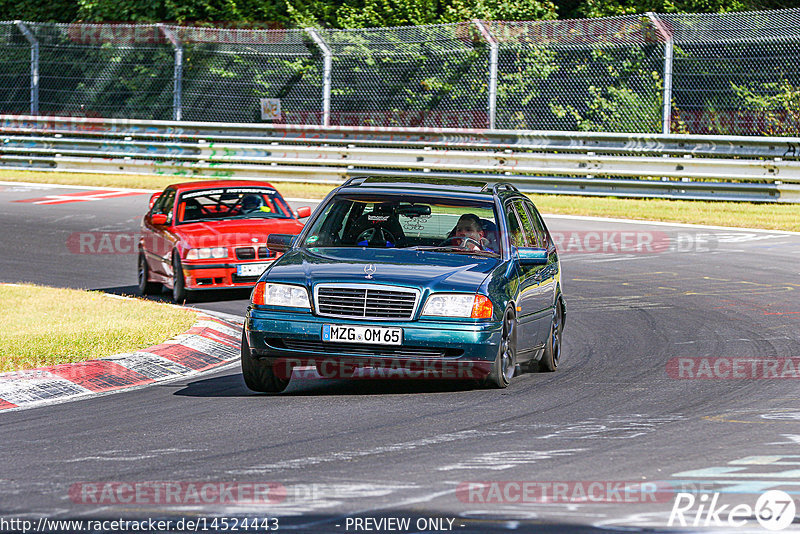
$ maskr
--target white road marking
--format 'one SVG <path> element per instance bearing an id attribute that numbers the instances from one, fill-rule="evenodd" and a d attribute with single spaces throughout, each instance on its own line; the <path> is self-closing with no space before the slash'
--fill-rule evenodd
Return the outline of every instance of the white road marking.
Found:
<path id="1" fill-rule="evenodd" d="M 578 448 L 576 449 L 566 449 L 546 451 L 494 451 L 477 456 L 458 463 L 443 466 L 436 469 L 439 471 L 448 471 L 470 469 L 475 469 L 496 471 L 505 470 L 525 465 L 535 464 L 535 463 L 557 457 L 570 456 L 574 454 L 586 451 L 587 449 Z"/>
<path id="2" fill-rule="evenodd" d="M 395 452 L 409 452 L 417 448 L 470 439 L 474 440 L 494 436 L 513 433 L 515 431 L 488 431 L 466 430 L 407 442 L 403 442 L 361 450 L 332 452 L 323 455 L 283 460 L 277 462 L 252 466 L 248 468 L 227 471 L 227 473 L 237 475 L 249 475 L 289 469 L 301 469 L 325 463 L 336 462 L 345 462 L 360 458 Z"/>

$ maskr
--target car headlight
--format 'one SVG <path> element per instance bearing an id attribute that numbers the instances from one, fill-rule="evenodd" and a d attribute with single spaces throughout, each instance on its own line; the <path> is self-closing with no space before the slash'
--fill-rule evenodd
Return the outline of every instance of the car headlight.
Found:
<path id="1" fill-rule="evenodd" d="M 191 260 L 202 259 L 219 259 L 228 257 L 228 249 L 225 247 L 213 247 L 211 248 L 204 248 L 190 249 L 185 258 Z"/>
<path id="2" fill-rule="evenodd" d="M 482 319 L 491 318 L 493 310 L 492 304 L 488 297 L 478 294 L 434 294 L 429 297 L 423 310 L 422 316 L 453 317 L 475 318 Z"/>
<path id="3" fill-rule="evenodd" d="M 251 298 L 252 303 L 258 305 L 264 305 L 310 309 L 310 303 L 307 291 L 305 287 L 293 285 L 262 282 L 258 282 L 253 291 Z"/>

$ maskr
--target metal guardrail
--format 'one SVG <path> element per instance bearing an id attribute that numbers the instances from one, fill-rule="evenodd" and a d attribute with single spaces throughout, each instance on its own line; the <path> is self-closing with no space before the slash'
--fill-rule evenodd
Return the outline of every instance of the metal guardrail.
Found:
<path id="1" fill-rule="evenodd" d="M 185 122 L 25 116 L 0 116 L 0 168 L 100 173 L 123 173 L 191 178 L 253 178 L 338 183 L 350 176 L 374 172 L 399 176 L 422 172 L 434 177 L 505 179 L 515 183 L 523 190 L 532 192 L 641 197 L 730 200 L 764 202 L 800 202 L 800 138 L 787 138 L 530 131 L 344 127 Z"/>

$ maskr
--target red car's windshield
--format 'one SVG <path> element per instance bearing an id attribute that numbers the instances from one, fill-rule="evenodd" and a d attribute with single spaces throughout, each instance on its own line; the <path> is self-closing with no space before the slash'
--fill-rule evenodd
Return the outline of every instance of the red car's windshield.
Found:
<path id="1" fill-rule="evenodd" d="M 230 187 L 186 192 L 180 195 L 177 208 L 177 224 L 203 221 L 227 219 L 262 219 L 271 218 L 288 219 L 293 217 L 291 210 L 285 201 L 276 190 L 267 188 L 249 187 Z"/>

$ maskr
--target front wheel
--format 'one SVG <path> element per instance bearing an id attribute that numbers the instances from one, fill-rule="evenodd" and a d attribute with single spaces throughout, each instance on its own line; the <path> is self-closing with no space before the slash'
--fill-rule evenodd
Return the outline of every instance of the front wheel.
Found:
<path id="1" fill-rule="evenodd" d="M 516 362 L 516 328 L 517 324 L 513 311 L 509 307 L 504 316 L 502 335 L 501 340 L 497 355 L 489 375 L 487 376 L 485 384 L 492 387 L 501 388 L 506 388 L 509 384 L 511 379 L 514 375 Z"/>
<path id="2" fill-rule="evenodd" d="M 547 344 L 539 364 L 539 370 L 549 372 L 555 371 L 559 364 L 562 352 L 563 311 L 560 301 L 557 301 L 554 312 Z"/>
<path id="3" fill-rule="evenodd" d="M 191 292 L 185 288 L 185 279 L 182 266 L 180 259 L 177 254 L 173 256 L 172 266 L 173 264 L 173 279 L 172 298 L 174 303 L 184 303 L 191 302 Z"/>
<path id="4" fill-rule="evenodd" d="M 273 362 L 267 359 L 263 360 L 258 360 L 253 358 L 245 334 L 243 330 L 241 345 L 241 365 L 243 377 L 246 385 L 252 391 L 267 393 L 281 393 L 288 385 L 291 378 L 280 378 L 276 375 Z"/>

